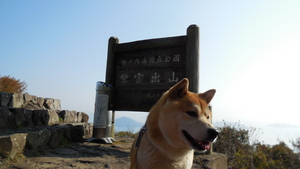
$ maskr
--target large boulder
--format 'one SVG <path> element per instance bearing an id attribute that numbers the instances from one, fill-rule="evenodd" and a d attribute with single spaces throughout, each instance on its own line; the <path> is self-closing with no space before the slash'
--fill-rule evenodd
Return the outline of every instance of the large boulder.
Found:
<path id="1" fill-rule="evenodd" d="M 41 109 L 38 105 L 38 97 L 33 95 L 25 94 L 24 95 L 24 105 L 23 103 L 22 108 L 30 109 L 32 110 L 36 110 Z"/>
<path id="2" fill-rule="evenodd" d="M 82 123 L 88 123 L 89 117 L 86 113 L 82 112 L 77 112 L 77 121 L 75 122 Z"/>
<path id="3" fill-rule="evenodd" d="M 37 97 L 37 104 L 40 109 L 46 109 L 44 106 L 45 99 L 41 97 Z"/>
<path id="4" fill-rule="evenodd" d="M 81 122 L 84 123 L 88 123 L 89 118 L 88 114 L 87 114 L 83 112 L 82 113 L 82 118 Z"/>
<path id="5" fill-rule="evenodd" d="M 57 110 L 33 110 L 33 119 L 34 125 L 38 126 L 49 125 L 58 124 L 59 122 L 59 117 L 56 111 Z"/>
<path id="6" fill-rule="evenodd" d="M 52 127 L 47 128 L 50 130 L 51 134 L 48 144 L 51 148 L 55 148 L 58 147 L 64 138 L 64 129 L 62 128 L 60 128 L 52 126 Z"/>
<path id="7" fill-rule="evenodd" d="M 49 116 L 49 120 L 47 124 L 48 125 L 58 124 L 59 122 L 59 117 L 57 113 L 57 110 L 47 110 L 47 112 Z"/>
<path id="8" fill-rule="evenodd" d="M 26 139 L 27 133 L 16 133 L 18 134 L 13 134 L 5 136 L 0 136 L 0 155 L 6 158 L 14 159 L 17 156 L 22 154 L 26 143 Z"/>
<path id="9" fill-rule="evenodd" d="M 91 138 L 93 134 L 93 123 L 85 123 L 83 124 L 84 130 L 84 134 L 83 138 L 86 139 Z"/>
<path id="10" fill-rule="evenodd" d="M 15 114 L 9 111 L 8 108 L 1 108 L 0 106 L 0 129 L 5 129 L 16 128 L 15 119 Z"/>
<path id="11" fill-rule="evenodd" d="M 84 129 L 83 125 L 75 125 L 71 127 L 71 139 L 74 141 L 82 141 L 84 136 Z"/>
<path id="12" fill-rule="evenodd" d="M 74 141 L 81 141 L 85 139 L 91 138 L 93 133 L 93 124 L 91 123 L 74 123 L 73 125 L 72 123 L 71 132 L 71 139 Z"/>
<path id="13" fill-rule="evenodd" d="M 72 123 L 77 122 L 77 112 L 75 111 L 74 111 L 65 110 L 61 111 L 58 113 L 60 118 L 62 119 L 64 123 Z"/>
<path id="14" fill-rule="evenodd" d="M 13 93 L 1 92 L 0 93 L 0 107 L 8 107 L 9 106 L 12 99 Z"/>
<path id="15" fill-rule="evenodd" d="M 26 148 L 30 149 L 31 150 L 36 150 L 41 149 L 46 146 L 49 141 L 49 140 L 51 136 L 51 132 L 45 128 L 40 130 L 34 131 L 29 131 L 26 140 Z"/>
<path id="16" fill-rule="evenodd" d="M 81 123 L 83 118 L 83 112 L 77 112 L 77 122 Z"/>
<path id="17" fill-rule="evenodd" d="M 49 117 L 50 118 L 47 110 L 33 110 L 33 121 L 35 126 L 40 126 L 47 125 L 49 121 Z"/>
<path id="18" fill-rule="evenodd" d="M 9 108 L 9 111 L 14 114 L 15 122 L 15 124 L 17 128 L 28 127 L 33 126 L 32 115 L 33 114 L 31 110 L 19 108 Z"/>
<path id="19" fill-rule="evenodd" d="M 9 107 L 20 108 L 22 107 L 23 103 L 23 94 L 21 93 L 15 93 L 12 95 L 12 99 L 10 103 Z"/>
<path id="20" fill-rule="evenodd" d="M 44 103 L 44 107 L 47 109 L 58 110 L 62 109 L 61 108 L 60 100 L 56 99 L 48 98 L 46 98 Z"/>

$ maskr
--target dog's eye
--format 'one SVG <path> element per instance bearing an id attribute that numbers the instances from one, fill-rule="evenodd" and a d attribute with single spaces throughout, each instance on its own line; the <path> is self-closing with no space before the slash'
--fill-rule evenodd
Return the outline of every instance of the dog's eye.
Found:
<path id="1" fill-rule="evenodd" d="M 196 117 L 194 118 L 198 117 L 198 115 L 195 111 L 189 111 L 185 112 L 190 116 L 193 117 Z"/>

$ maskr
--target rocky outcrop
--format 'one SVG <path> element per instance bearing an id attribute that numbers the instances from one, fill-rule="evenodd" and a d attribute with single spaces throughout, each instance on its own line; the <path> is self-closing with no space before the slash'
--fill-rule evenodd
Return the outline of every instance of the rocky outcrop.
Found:
<path id="1" fill-rule="evenodd" d="M 4 136 L 0 136 L 0 155 L 7 158 L 13 159 L 17 156 L 23 153 L 23 150 L 25 146 L 27 133 L 17 133 L 17 134 L 13 134 Z"/>
<path id="2" fill-rule="evenodd" d="M 71 111 L 65 110 L 59 111 L 61 110 L 32 110 L 21 108 L 12 108 L 0 107 L 0 131 L 4 129 L 14 129 L 26 127 L 41 126 L 58 124 L 71 123 L 87 123 L 89 118 L 89 117 L 86 113 L 82 112 Z"/>
<path id="3" fill-rule="evenodd" d="M 42 129 L 34 131 L 29 131 L 27 135 L 26 142 L 26 148 L 28 148 L 30 150 L 39 151 L 37 150 L 45 148 L 50 139 L 51 135 L 51 132 L 45 128 L 42 128 Z"/>
<path id="4" fill-rule="evenodd" d="M 61 109 L 61 105 L 60 100 L 51 98 L 46 98 L 38 97 L 33 95 L 17 93 L 14 93 L 0 92 L 0 107 L 22 108 L 24 108 L 34 110 L 38 110 L 43 109 L 41 110 L 48 109 L 55 110 L 59 110 Z"/>
<path id="5" fill-rule="evenodd" d="M 46 148 L 55 148 L 60 146 L 60 145 L 75 141 L 81 141 L 92 137 L 93 124 L 88 123 L 89 116 L 83 112 L 65 110 L 61 110 L 60 100 L 57 99 L 37 97 L 32 95 L 26 94 L 0 92 L 0 156 L 12 159 L 26 151 L 37 153 L 41 152 Z"/>

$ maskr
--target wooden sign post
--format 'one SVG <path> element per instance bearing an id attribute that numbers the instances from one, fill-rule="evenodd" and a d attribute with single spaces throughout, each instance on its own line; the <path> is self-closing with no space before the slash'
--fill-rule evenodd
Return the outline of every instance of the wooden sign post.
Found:
<path id="1" fill-rule="evenodd" d="M 165 91 L 184 78 L 188 78 L 190 82 L 189 90 L 198 94 L 199 78 L 199 27 L 196 25 L 190 25 L 187 29 L 187 34 L 183 36 L 144 40 L 126 43 L 119 43 L 118 38 L 112 37 L 109 39 L 108 50 L 107 68 L 106 73 L 106 83 L 113 85 L 112 105 L 111 103 L 108 110 L 125 111 L 149 111 L 151 107 L 152 107 Z"/>

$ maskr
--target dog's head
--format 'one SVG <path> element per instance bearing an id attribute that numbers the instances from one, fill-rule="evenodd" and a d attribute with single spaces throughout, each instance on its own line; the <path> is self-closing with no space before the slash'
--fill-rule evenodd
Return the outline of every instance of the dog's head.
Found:
<path id="1" fill-rule="evenodd" d="M 164 94 L 157 104 L 160 108 L 158 118 L 158 125 L 160 129 L 165 140 L 172 146 L 180 148 L 180 147 L 191 148 L 195 150 L 202 151 L 209 149 L 210 143 L 214 141 L 217 137 L 218 133 L 212 124 L 212 114 L 208 106 L 214 95 L 216 91 L 214 89 L 206 91 L 205 93 L 196 94 L 188 91 L 188 87 L 189 83 L 188 79 L 183 79 Z"/>

